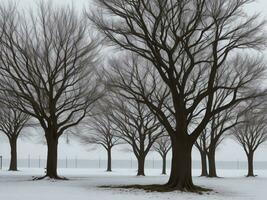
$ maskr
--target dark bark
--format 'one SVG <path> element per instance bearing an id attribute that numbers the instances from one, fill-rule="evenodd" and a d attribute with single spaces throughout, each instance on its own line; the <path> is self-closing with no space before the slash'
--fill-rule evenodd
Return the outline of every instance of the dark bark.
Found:
<path id="1" fill-rule="evenodd" d="M 209 171 L 209 175 L 207 176 L 212 177 L 217 177 L 216 166 L 215 155 L 215 151 L 210 150 L 210 152 L 208 153 L 208 157 Z"/>
<path id="2" fill-rule="evenodd" d="M 47 144 L 47 161 L 46 172 L 46 176 L 52 178 L 56 179 L 59 178 L 57 174 L 57 163 L 58 145 L 58 138 L 56 137 L 50 136 L 46 136 Z"/>
<path id="3" fill-rule="evenodd" d="M 162 155 L 162 174 L 164 175 L 168 174 L 166 172 L 166 156 L 168 155 L 164 154 L 166 155 Z"/>
<path id="4" fill-rule="evenodd" d="M 137 159 L 138 163 L 138 169 L 137 176 L 145 176 L 144 168 L 145 166 L 145 157 L 141 156 L 140 155 Z"/>
<path id="5" fill-rule="evenodd" d="M 111 153 L 111 149 L 108 149 L 107 152 L 107 171 L 110 172 L 112 171 L 112 160 Z"/>
<path id="6" fill-rule="evenodd" d="M 192 168 L 191 153 L 193 144 L 185 139 L 173 139 L 172 137 L 172 163 L 170 176 L 169 180 L 167 184 L 168 187 L 175 188 L 179 190 L 186 191 L 193 191 L 198 189 L 194 186 L 192 179 L 192 171 L 191 173 Z"/>
<path id="7" fill-rule="evenodd" d="M 17 139 L 15 138 L 11 139 L 10 139 L 9 143 L 10 141 L 11 154 L 10 163 L 9 170 L 12 171 L 17 171 Z"/>
<path id="8" fill-rule="evenodd" d="M 250 152 L 247 154 L 248 166 L 248 172 L 247 177 L 254 177 L 255 176 L 254 173 L 254 167 L 253 162 L 254 152 Z"/>
<path id="9" fill-rule="evenodd" d="M 200 153 L 201 157 L 201 175 L 199 176 L 208 176 L 207 163 L 207 154 L 204 152 L 202 152 Z"/>

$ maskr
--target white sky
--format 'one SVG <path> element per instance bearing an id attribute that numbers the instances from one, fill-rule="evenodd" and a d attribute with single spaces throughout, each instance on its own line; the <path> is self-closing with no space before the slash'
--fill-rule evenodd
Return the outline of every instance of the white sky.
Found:
<path id="1" fill-rule="evenodd" d="M 84 159 L 105 159 L 106 155 L 105 151 L 101 147 L 94 151 L 87 151 L 90 147 L 83 146 L 74 141 L 69 144 L 65 143 L 66 138 L 62 137 L 60 141 L 59 148 L 59 158 L 63 159 L 67 157 L 72 158 L 76 157 Z M 18 145 L 18 158 L 27 158 L 30 153 L 31 158 L 37 158 L 40 156 L 45 159 L 46 157 L 46 149 L 45 145 L 39 144 L 38 141 L 30 141 L 26 139 L 20 140 L 19 138 Z M 238 161 L 247 159 L 246 158 L 243 151 L 239 145 L 230 140 L 226 140 L 219 148 L 217 155 L 217 160 Z M 260 12 L 263 18 L 264 16 L 267 20 L 267 0 L 259 0 L 255 2 L 257 3 L 250 4 L 248 8 L 247 7 L 249 13 L 255 13 Z M 46 0 L 54 3 L 65 4 L 69 4 L 73 3 L 78 10 L 82 10 L 83 6 L 88 6 L 89 8 L 91 0 Z M 9 158 L 9 154 L 10 150 L 6 137 L 0 134 L 0 155 L 3 155 L 4 158 Z M 130 153 L 124 152 L 120 150 L 120 146 L 119 149 L 115 149 L 113 152 L 113 159 L 134 159 L 134 155 Z M 263 161 L 267 161 L 267 149 L 266 145 L 256 151 L 255 160 Z M 33 5 L 37 0 L 17 0 L 20 6 L 25 7 Z M 148 159 L 160 159 L 156 153 L 151 153 L 148 155 Z M 194 150 L 193 153 L 193 159 L 199 160 L 199 153 Z M 0 0 L 0 2 L 7 2 L 11 0 Z"/>

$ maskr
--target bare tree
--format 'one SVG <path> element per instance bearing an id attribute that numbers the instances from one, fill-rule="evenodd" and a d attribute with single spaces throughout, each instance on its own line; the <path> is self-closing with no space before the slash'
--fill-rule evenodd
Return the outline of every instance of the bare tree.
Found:
<path id="1" fill-rule="evenodd" d="M 138 167 L 137 176 L 145 176 L 144 166 L 145 168 L 145 159 L 152 146 L 157 139 L 162 135 L 163 131 L 161 126 L 157 119 L 144 104 L 139 103 L 138 101 L 132 100 L 127 100 L 120 96 L 116 95 L 116 99 L 113 99 L 113 108 L 112 121 L 116 126 L 117 133 L 117 137 L 129 144 L 138 162 Z"/>
<path id="2" fill-rule="evenodd" d="M 243 123 L 240 124 L 235 127 L 232 132 L 233 135 L 235 140 L 241 145 L 245 152 L 247 157 L 248 165 L 248 170 L 247 177 L 254 176 L 254 172 L 253 161 L 255 151 L 256 151 L 261 144 L 267 141 L 267 122 L 266 113 L 262 110 L 266 108 L 260 108 L 260 110 L 258 106 L 251 109 L 249 110 L 244 114 L 243 119 L 244 117 Z"/>
<path id="3" fill-rule="evenodd" d="M 111 118 L 111 114 L 112 110 L 107 106 L 101 106 L 100 110 L 98 112 L 100 113 L 95 116 L 89 119 L 85 129 L 86 132 L 83 134 L 78 134 L 78 136 L 82 141 L 83 143 L 88 144 L 96 144 L 102 146 L 107 152 L 107 171 L 110 172 L 112 171 L 112 148 L 117 145 L 122 144 L 122 141 L 118 138 L 120 137 L 116 137 L 116 129 L 113 124 Z"/>
<path id="4" fill-rule="evenodd" d="M 162 136 L 156 140 L 153 146 L 153 150 L 159 153 L 162 158 L 162 174 L 166 175 L 167 174 L 166 171 L 166 161 L 168 160 L 166 160 L 168 152 L 171 150 L 171 143 L 170 139 L 168 135 L 164 135 Z"/>
<path id="5" fill-rule="evenodd" d="M 209 133 L 206 137 L 206 148 L 205 150 L 208 157 L 209 171 L 208 177 L 217 177 L 216 166 L 216 151 L 218 147 L 226 137 L 231 130 L 241 122 L 240 120 L 240 116 L 241 112 L 234 108 L 236 107 L 231 107 L 233 108 L 224 111 L 213 116 L 209 125 L 208 124 L 208 129 Z"/>
<path id="6" fill-rule="evenodd" d="M 207 129 L 203 129 L 205 130 L 203 131 L 198 139 L 195 144 L 195 147 L 199 150 L 201 159 L 201 175 L 199 176 L 208 176 L 207 159 L 207 155 L 206 151 L 207 147 Z"/>
<path id="7" fill-rule="evenodd" d="M 26 114 L 12 107 L 4 106 L 6 105 L 1 105 L 0 112 L 0 131 L 7 136 L 9 141 L 11 153 L 9 170 L 12 171 L 17 171 L 17 140 L 22 130 L 25 126 L 29 119 L 29 115 Z"/>
<path id="8" fill-rule="evenodd" d="M 149 62 L 152 67 L 156 69 L 162 81 L 168 89 L 169 108 L 168 113 L 155 96 L 152 87 L 150 93 L 143 94 L 144 85 L 137 86 L 135 82 L 127 82 L 125 88 L 128 92 L 128 97 L 138 96 L 141 102 L 145 103 L 158 118 L 170 136 L 172 143 L 172 166 L 169 182 L 163 187 L 188 191 L 202 190 L 193 185 L 191 169 L 191 155 L 192 147 L 213 116 L 249 98 L 255 98 L 260 94 L 255 91 L 246 96 L 239 95 L 249 88 L 256 87 L 255 83 L 262 77 L 265 68 L 261 61 L 244 53 L 250 50 L 256 51 L 265 47 L 266 41 L 263 31 L 264 22 L 258 22 L 258 15 L 248 16 L 243 9 L 252 0 L 166 0 L 158 1 L 152 0 L 148 1 L 138 0 L 131 1 L 115 0 L 95 0 L 98 4 L 98 9 L 94 7 L 88 15 L 98 29 L 107 39 L 111 44 L 135 53 Z M 224 99 L 223 103 L 219 105 L 215 102 L 215 94 L 226 90 L 218 100 Z M 195 123 L 197 117 L 199 123 Z M 171 112 L 172 117 L 168 117 Z M 144 66 L 140 65 L 140 69 Z"/>
<path id="9" fill-rule="evenodd" d="M 1 31 L 0 46 L 0 73 L 1 77 L 0 86 L 2 93 L 10 97 L 10 101 L 15 108 L 37 119 L 44 131 L 48 149 L 47 158 L 46 176 L 53 178 L 60 178 L 57 173 L 57 159 L 58 139 L 66 130 L 79 124 L 92 108 L 95 103 L 101 96 L 95 74 L 97 60 L 98 44 L 96 38 L 90 37 L 87 20 L 83 17 L 76 14 L 74 8 L 70 7 L 54 7 L 50 4 L 42 2 L 38 6 L 38 10 L 23 14 L 17 10 L 15 6 L 6 6 L 2 5 L 1 10 L 0 33 Z M 13 98 L 19 100 L 19 103 L 11 101 Z"/>

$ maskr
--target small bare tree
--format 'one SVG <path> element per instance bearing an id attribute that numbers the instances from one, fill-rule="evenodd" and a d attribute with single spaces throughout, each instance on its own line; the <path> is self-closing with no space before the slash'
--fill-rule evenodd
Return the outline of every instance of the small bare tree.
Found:
<path id="1" fill-rule="evenodd" d="M 117 137 L 129 144 L 138 162 L 138 167 L 137 176 L 145 176 L 144 166 L 145 168 L 145 159 L 148 153 L 155 142 L 162 134 L 163 130 L 160 124 L 157 119 L 144 104 L 139 103 L 138 101 L 132 100 L 131 101 L 124 98 L 122 96 L 116 95 L 116 99 L 113 99 L 113 108 L 112 121 L 116 126 Z"/>
<path id="2" fill-rule="evenodd" d="M 81 139 L 82 143 L 89 144 L 96 144 L 102 146 L 107 152 L 107 171 L 110 172 L 112 171 L 112 148 L 117 145 L 122 144 L 122 141 L 118 138 L 120 137 L 116 137 L 116 129 L 113 124 L 111 118 L 111 114 L 112 110 L 107 106 L 100 106 L 102 107 L 98 110 L 99 114 L 98 114 L 93 117 L 89 119 L 85 126 L 85 133 L 80 134 L 79 132 L 78 137 Z"/>
<path id="3" fill-rule="evenodd" d="M 0 131 L 7 136 L 9 141 L 11 153 L 9 170 L 12 171 L 17 171 L 17 140 L 23 128 L 24 128 L 30 117 L 26 114 L 12 107 L 9 107 L 5 105 L 1 105 L 0 112 Z"/>
<path id="4" fill-rule="evenodd" d="M 170 139 L 168 135 L 164 135 L 162 136 L 156 140 L 153 146 L 153 147 L 152 151 L 153 150 L 159 153 L 162 159 L 162 174 L 164 175 L 168 174 L 166 172 L 167 155 L 168 153 L 171 149 L 171 143 Z"/>
<path id="5" fill-rule="evenodd" d="M 249 110 L 244 114 L 243 119 L 243 123 L 240 124 L 235 127 L 232 132 L 233 135 L 235 140 L 241 145 L 245 152 L 247 157 L 248 165 L 248 170 L 247 177 L 254 176 L 254 172 L 253 161 L 255 152 L 261 144 L 267 141 L 267 122 L 266 113 L 264 110 L 265 108 L 254 107 L 254 108 Z"/>
<path id="6" fill-rule="evenodd" d="M 201 134 L 197 141 L 196 140 L 195 146 L 198 150 L 200 152 L 201 162 L 201 175 L 199 176 L 208 176 L 207 159 L 207 154 L 206 150 L 207 146 L 207 127 Z"/>
<path id="7" fill-rule="evenodd" d="M 216 166 L 216 151 L 218 147 L 222 142 L 229 134 L 230 131 L 242 121 L 239 120 L 241 120 L 240 116 L 243 112 L 240 110 L 235 109 L 235 107 L 231 107 L 233 108 L 224 111 L 212 117 L 210 124 L 208 126 L 208 130 L 209 132 L 206 138 L 206 153 L 208 157 L 209 169 L 209 177 L 217 177 Z"/>
<path id="8" fill-rule="evenodd" d="M 5 96 L 9 96 L 13 107 L 37 119 L 44 131 L 48 149 L 47 157 L 46 176 L 57 179 L 60 178 L 57 173 L 57 158 L 58 140 L 60 136 L 70 128 L 78 125 L 93 107 L 95 103 L 101 96 L 100 91 L 100 87 L 95 75 L 97 59 L 98 46 L 97 39 L 92 37 L 89 32 L 87 20 L 83 17 L 76 14 L 74 8 L 70 7 L 54 7 L 50 4 L 42 2 L 38 6 L 38 10 L 23 13 L 17 10 L 15 6 L 7 6 L 1 5 L 0 12 L 1 17 L 0 22 L 0 74 L 1 78 L 0 85 L 1 91 Z M 12 99 L 18 99 L 18 102 L 12 102 Z"/>

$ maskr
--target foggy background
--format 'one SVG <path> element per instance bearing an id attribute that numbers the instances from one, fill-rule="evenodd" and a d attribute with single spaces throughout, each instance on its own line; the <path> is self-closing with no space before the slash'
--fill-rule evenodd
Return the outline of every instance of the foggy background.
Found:
<path id="1" fill-rule="evenodd" d="M 67 144 L 67 138 L 64 134 L 60 139 L 58 148 L 59 167 L 74 167 L 81 164 L 81 162 L 88 162 L 83 160 L 93 160 L 95 161 L 85 165 L 95 167 L 105 167 L 106 152 L 102 147 L 92 148 L 92 145 L 81 145 L 74 137 L 69 137 L 69 144 Z M 30 133 L 35 135 L 35 137 L 22 137 L 18 139 L 18 168 L 22 163 L 26 166 L 29 165 L 28 160 L 29 156 L 33 160 L 35 167 L 38 167 L 40 160 L 43 166 L 46 158 L 46 146 L 42 144 L 42 139 L 41 134 L 35 133 L 41 130 L 30 128 L 25 128 L 22 134 L 26 136 Z M 216 156 L 218 163 L 218 168 L 220 168 L 220 161 L 231 161 L 232 165 L 237 168 L 245 164 L 241 162 L 246 160 L 246 156 L 240 145 L 236 143 L 229 138 L 224 141 L 221 145 L 222 151 L 219 146 Z M 135 156 L 130 152 L 126 150 L 126 146 L 122 145 L 114 147 L 112 154 L 113 165 L 120 165 L 130 168 L 135 166 Z M 84 8 L 89 8 L 93 0 L 51 0 L 49 1 L 55 4 L 74 5 L 78 12 L 82 12 Z M 267 17 L 267 0 L 259 0 L 255 3 L 251 4 L 247 8 L 249 14 L 260 13 L 262 17 Z M 3 156 L 3 159 L 9 159 L 10 149 L 6 136 L 4 134 L 0 134 L 0 156 Z M 147 165 L 151 168 L 161 166 L 160 160 L 161 160 L 160 156 L 154 152 L 150 152 L 147 157 Z M 256 153 L 255 156 L 255 161 L 267 161 L 267 145 L 262 145 Z M 31 0 L 17 0 L 18 5 L 24 8 L 33 7 L 37 1 Z M 193 160 L 195 161 L 200 160 L 199 153 L 195 148 L 193 151 Z M 116 160 L 125 160 L 128 161 L 124 163 Z M 2 0 L 0 3 L 7 2 L 10 0 Z M 170 159 L 171 151 L 168 155 L 168 159 Z M 22 162 L 20 164 L 20 159 L 26 159 Z M 198 165 L 196 161 L 194 165 Z M 78 164 L 74 162 L 77 160 Z"/>

